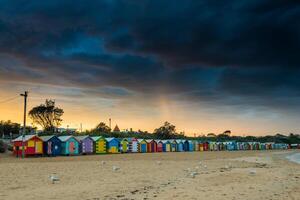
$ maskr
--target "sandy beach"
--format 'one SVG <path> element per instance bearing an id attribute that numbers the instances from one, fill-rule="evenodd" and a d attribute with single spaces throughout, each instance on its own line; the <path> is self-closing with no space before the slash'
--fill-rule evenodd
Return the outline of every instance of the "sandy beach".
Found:
<path id="1" fill-rule="evenodd" d="M 102 155 L 47 158 L 28 158 L 24 160 L 15 158 L 10 155 L 0 155 L 0 200 L 12 200 L 19 199 L 25 200 L 52 199 L 77 200 L 127 199 L 229 199 L 299 199 L 300 193 L 300 165 L 285 159 L 288 155 L 299 151 L 243 151 L 238 152 L 199 152 L 136 154 Z M 48 177 L 53 174 L 61 180 L 53 184 Z M 121 167 L 114 172 L 113 166 Z"/>

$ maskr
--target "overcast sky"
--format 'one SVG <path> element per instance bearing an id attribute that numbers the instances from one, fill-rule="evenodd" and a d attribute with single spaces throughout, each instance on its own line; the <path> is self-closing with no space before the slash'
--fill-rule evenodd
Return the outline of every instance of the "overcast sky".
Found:
<path id="1" fill-rule="evenodd" d="M 152 1 L 141 0 L 123 1 L 88 1 L 64 0 L 22 1 L 0 0 L 0 101 L 14 96 L 25 90 L 29 90 L 29 108 L 41 103 L 47 98 L 55 99 L 57 105 L 65 110 L 63 126 L 78 127 L 81 122 L 84 128 L 91 128 L 101 121 L 108 123 L 109 118 L 122 129 L 129 128 L 152 131 L 166 120 L 177 126 L 178 131 L 184 131 L 189 134 L 198 133 L 221 132 L 230 128 L 236 135 L 259 135 L 296 132 L 300 131 L 300 7 L 299 1 L 261 0 L 242 0 L 221 1 L 217 0 L 173 1 L 166 0 Z M 22 122 L 22 99 L 18 98 L 11 101 L 0 104 L 0 119 Z"/>

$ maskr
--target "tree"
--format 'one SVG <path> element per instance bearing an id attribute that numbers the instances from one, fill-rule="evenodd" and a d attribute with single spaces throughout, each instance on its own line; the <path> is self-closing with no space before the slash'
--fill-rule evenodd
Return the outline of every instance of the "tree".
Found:
<path id="1" fill-rule="evenodd" d="M 107 126 L 104 122 L 100 122 L 96 127 L 96 128 L 91 131 L 103 133 L 109 133 L 111 130 L 111 128 Z"/>
<path id="2" fill-rule="evenodd" d="M 20 124 L 11 122 L 10 120 L 6 121 L 0 121 L 0 136 L 10 136 L 10 134 L 17 135 L 18 135 L 21 127 Z"/>
<path id="3" fill-rule="evenodd" d="M 29 111 L 29 116 L 33 121 L 33 123 L 35 123 L 41 126 L 44 130 L 45 131 L 50 132 L 54 132 L 55 130 L 55 128 L 59 127 L 61 124 L 62 120 L 61 118 L 64 112 L 63 109 L 56 107 L 55 106 L 55 101 L 50 99 L 49 101 L 48 98 L 45 102 L 45 104 L 42 104 L 33 108 Z"/>
<path id="4" fill-rule="evenodd" d="M 231 135 L 231 131 L 229 130 L 227 130 L 223 132 L 223 136 L 224 135 L 230 136 Z"/>
<path id="5" fill-rule="evenodd" d="M 169 123 L 170 122 L 165 122 L 164 125 L 154 130 L 154 134 L 153 132 L 155 138 L 160 139 L 168 139 L 175 138 L 177 136 L 175 126 Z"/>

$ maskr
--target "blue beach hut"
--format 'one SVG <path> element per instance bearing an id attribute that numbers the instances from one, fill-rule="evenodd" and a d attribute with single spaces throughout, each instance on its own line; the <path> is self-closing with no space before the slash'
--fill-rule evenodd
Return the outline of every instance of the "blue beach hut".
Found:
<path id="1" fill-rule="evenodd" d="M 52 156 L 59 156 L 61 153 L 61 142 L 57 136 L 51 135 L 53 136 L 41 136 L 40 138 L 42 139 L 43 143 L 43 151 L 45 155 Z"/>
<path id="2" fill-rule="evenodd" d="M 138 139 L 139 146 L 141 154 L 142 153 L 146 153 L 147 151 L 147 143 L 145 139 Z"/>
<path id="3" fill-rule="evenodd" d="M 184 150 L 184 145 L 182 140 L 176 140 L 177 146 L 177 151 L 179 152 L 183 152 Z"/>
<path id="4" fill-rule="evenodd" d="M 110 153 L 118 153 L 120 152 L 119 148 L 120 144 L 120 141 L 118 139 L 114 138 L 106 138 L 107 144 L 107 152 Z"/>

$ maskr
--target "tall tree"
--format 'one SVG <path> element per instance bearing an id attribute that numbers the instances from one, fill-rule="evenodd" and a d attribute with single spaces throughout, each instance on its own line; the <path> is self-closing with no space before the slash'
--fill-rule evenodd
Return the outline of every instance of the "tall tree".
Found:
<path id="1" fill-rule="evenodd" d="M 175 126 L 168 122 L 165 122 L 164 125 L 154 130 L 154 134 L 153 132 L 155 138 L 162 139 L 169 139 L 173 138 L 177 136 L 176 131 L 176 130 Z"/>
<path id="2" fill-rule="evenodd" d="M 35 123 L 41 126 L 44 130 L 45 131 L 54 132 L 55 130 L 55 128 L 59 127 L 61 124 L 62 120 L 61 118 L 64 112 L 63 109 L 59 108 L 55 106 L 55 101 L 50 99 L 49 101 L 48 98 L 45 102 L 45 104 L 42 104 L 33 108 L 29 111 L 29 116 L 33 121 Z"/>

